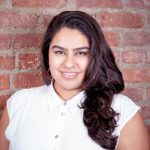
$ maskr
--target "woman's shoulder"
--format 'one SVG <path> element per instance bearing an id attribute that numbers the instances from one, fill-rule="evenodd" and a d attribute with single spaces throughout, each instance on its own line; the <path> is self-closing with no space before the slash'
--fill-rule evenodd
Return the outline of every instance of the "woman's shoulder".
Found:
<path id="1" fill-rule="evenodd" d="M 140 107 L 131 99 L 129 97 L 122 94 L 118 94 L 114 95 L 112 103 L 112 107 L 118 114 L 119 112 L 119 116 L 117 120 L 117 126 L 118 124 L 117 131 L 115 132 L 119 132 L 117 134 L 119 135 L 122 129 L 127 123 L 140 109 Z"/>
<path id="2" fill-rule="evenodd" d="M 33 93 L 40 92 L 40 93 L 45 90 L 47 86 L 45 85 L 41 85 L 43 86 L 33 87 L 20 89 L 15 91 L 14 94 L 11 95 L 11 97 L 21 96 L 26 95 Z"/>
<path id="3" fill-rule="evenodd" d="M 115 95 L 114 95 L 112 103 L 112 107 L 116 112 L 120 114 L 120 118 L 127 120 L 128 119 L 134 115 L 140 108 L 134 101 L 127 96 L 126 96 L 122 94 L 117 94 Z"/>
<path id="4" fill-rule="evenodd" d="M 36 94 L 37 95 L 42 94 L 46 92 L 48 87 L 47 85 L 42 85 L 42 86 L 27 88 L 21 89 L 15 92 L 12 96 L 13 97 L 19 97 L 17 96 L 21 97 L 19 96 L 23 97 L 21 96 L 33 95 L 31 94 L 35 95 Z"/>
<path id="5" fill-rule="evenodd" d="M 139 107 L 132 99 L 125 95 L 121 94 L 115 94 L 113 98 L 112 105 L 113 108 L 121 111 L 122 108 L 123 110 L 127 108 L 130 109 L 131 108 L 132 109 L 134 107 L 140 108 Z"/>
<path id="6" fill-rule="evenodd" d="M 31 98 L 34 97 L 39 97 L 41 95 L 45 95 L 47 91 L 48 87 L 47 85 L 41 85 L 43 86 L 33 87 L 29 88 L 21 89 L 15 92 L 9 99 L 14 99 L 20 101 L 18 100 L 23 101 L 23 99 L 27 100 L 30 96 Z"/>
<path id="7" fill-rule="evenodd" d="M 28 88 L 22 89 L 15 92 L 7 101 L 7 108 L 9 112 L 14 111 L 21 108 L 26 106 L 29 105 L 34 104 L 32 103 L 39 101 L 37 100 L 41 100 L 44 95 L 45 97 L 47 92 L 48 86 L 46 85 L 41 85 L 43 86 Z"/>

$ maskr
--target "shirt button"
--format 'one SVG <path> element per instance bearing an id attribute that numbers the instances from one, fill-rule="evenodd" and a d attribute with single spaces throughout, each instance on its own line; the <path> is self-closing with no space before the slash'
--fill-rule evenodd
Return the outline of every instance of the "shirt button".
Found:
<path id="1" fill-rule="evenodd" d="M 66 114 L 63 112 L 62 111 L 60 115 L 63 116 Z"/>
<path id="2" fill-rule="evenodd" d="M 55 135 L 55 139 L 57 139 L 59 136 L 60 135 Z"/>
<path id="3" fill-rule="evenodd" d="M 68 105 L 67 104 L 67 102 L 64 102 L 64 106 Z"/>

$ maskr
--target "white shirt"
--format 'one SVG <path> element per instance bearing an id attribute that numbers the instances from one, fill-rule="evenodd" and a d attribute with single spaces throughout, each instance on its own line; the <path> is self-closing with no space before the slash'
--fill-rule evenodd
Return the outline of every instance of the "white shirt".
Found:
<path id="1" fill-rule="evenodd" d="M 87 129 L 83 123 L 83 110 L 78 107 L 84 99 L 84 93 L 83 91 L 65 103 L 57 94 L 52 85 L 48 86 L 44 86 L 28 89 L 21 90 L 15 93 L 7 102 L 7 106 L 9 118 L 9 124 L 6 130 L 5 134 L 10 143 L 9 150 L 103 150 L 103 148 L 97 144 L 89 137 L 87 133 Z M 132 102 L 129 98 L 120 94 L 114 95 L 113 101 L 112 108 L 121 114 L 117 123 L 118 127 L 115 129 L 114 134 L 119 136 L 121 131 L 124 126 L 133 116 L 140 108 Z"/>

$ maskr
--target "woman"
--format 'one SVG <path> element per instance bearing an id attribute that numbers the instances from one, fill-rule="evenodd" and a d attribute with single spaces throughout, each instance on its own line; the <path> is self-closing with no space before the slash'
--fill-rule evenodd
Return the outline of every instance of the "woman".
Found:
<path id="1" fill-rule="evenodd" d="M 139 107 L 132 102 L 129 98 L 119 93 L 124 89 L 124 84 L 122 75 L 116 64 L 112 52 L 105 39 L 101 29 L 97 22 L 89 15 L 83 12 L 77 11 L 65 11 L 54 17 L 48 27 L 43 41 L 42 54 L 44 78 L 47 84 L 44 86 L 28 89 L 21 90 L 13 95 L 8 101 L 1 120 L 0 127 L 0 149 L 3 150 L 73 150 L 98 150 L 107 149 L 111 150 L 115 149 L 120 150 L 149 150 L 150 148 L 149 137 L 143 121 L 139 112 Z"/>

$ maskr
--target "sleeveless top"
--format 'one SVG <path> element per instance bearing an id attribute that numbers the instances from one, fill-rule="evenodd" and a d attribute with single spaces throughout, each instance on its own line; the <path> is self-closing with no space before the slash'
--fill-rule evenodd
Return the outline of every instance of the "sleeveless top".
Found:
<path id="1" fill-rule="evenodd" d="M 101 146 L 96 143 L 88 136 L 87 129 L 83 122 L 83 109 L 79 108 L 84 99 L 84 91 L 82 91 L 71 99 L 65 102 L 58 96 L 54 89 L 52 84 L 48 86 L 42 86 L 34 88 L 26 89 L 21 90 L 12 95 L 7 102 L 7 106 L 9 119 L 9 123 L 7 129 L 6 127 L 5 135 L 7 139 L 10 143 L 9 150 L 105 150 Z M 127 97 L 121 94 L 116 94 L 113 98 L 112 107 L 116 112 L 120 113 L 117 123 L 117 126 L 113 134 L 119 136 L 122 129 L 126 124 L 135 114 L 140 108 L 135 104 Z"/>

